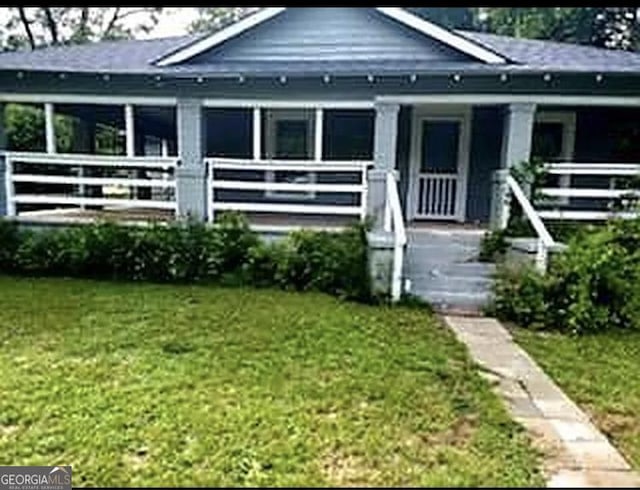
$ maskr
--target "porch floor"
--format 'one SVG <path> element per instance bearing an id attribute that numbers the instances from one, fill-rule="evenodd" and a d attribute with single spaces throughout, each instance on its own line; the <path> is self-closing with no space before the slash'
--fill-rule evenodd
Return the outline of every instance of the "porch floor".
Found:
<path id="1" fill-rule="evenodd" d="M 165 210 L 134 208 L 114 208 L 92 209 L 68 208 L 23 212 L 15 219 L 20 222 L 38 224 L 83 224 L 101 220 L 131 224 L 155 222 L 170 222 L 175 220 L 175 213 L 170 210 Z M 353 216 L 331 216 L 288 214 L 244 213 L 250 223 L 251 227 L 259 231 L 284 231 L 299 228 L 338 230 L 358 222 L 360 218 Z"/>

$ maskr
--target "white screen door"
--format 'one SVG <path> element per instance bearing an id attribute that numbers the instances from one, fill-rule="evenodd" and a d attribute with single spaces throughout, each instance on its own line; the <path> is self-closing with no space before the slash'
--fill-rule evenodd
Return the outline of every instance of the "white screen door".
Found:
<path id="1" fill-rule="evenodd" d="M 414 184 L 414 194 L 415 218 L 420 219 L 449 220 L 462 220 L 464 216 L 463 201 L 466 197 L 465 186 L 463 179 L 463 160 L 462 155 L 464 134 L 463 133 L 463 118 L 424 118 L 417 119 L 417 139 L 416 144 L 417 172 Z"/>

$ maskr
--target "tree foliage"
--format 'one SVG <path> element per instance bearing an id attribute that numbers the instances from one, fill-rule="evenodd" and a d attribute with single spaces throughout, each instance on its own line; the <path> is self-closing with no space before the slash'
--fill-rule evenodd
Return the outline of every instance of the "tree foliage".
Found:
<path id="1" fill-rule="evenodd" d="M 140 34 L 149 32 L 157 23 L 163 7 L 11 7 L 4 29 L 2 41 L 4 49 L 13 49 L 23 47 L 34 49 L 44 46 L 79 43 L 108 39 L 133 38 Z"/>
<path id="2" fill-rule="evenodd" d="M 543 39 L 593 45 L 606 48 L 632 50 L 638 48 L 638 20 L 636 7 L 496 7 L 481 9 L 478 25 L 481 30 L 498 34 L 524 38 Z"/>
<path id="3" fill-rule="evenodd" d="M 202 32 L 218 30 L 256 11 L 256 7 L 199 7 L 199 13 L 198 17 L 189 27 L 189 32 Z"/>

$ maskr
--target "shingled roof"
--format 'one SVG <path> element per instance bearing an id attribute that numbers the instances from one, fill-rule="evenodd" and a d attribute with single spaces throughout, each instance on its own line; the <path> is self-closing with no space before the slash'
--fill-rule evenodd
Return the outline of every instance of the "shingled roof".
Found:
<path id="1" fill-rule="evenodd" d="M 397 60 L 391 59 L 382 61 L 377 59 L 302 61 L 224 60 L 208 63 L 180 63 L 162 67 L 156 63 L 158 59 L 190 46 L 206 37 L 201 34 L 149 40 L 132 40 L 101 42 L 82 45 L 43 48 L 32 51 L 23 50 L 0 53 L 0 70 L 49 72 L 130 74 L 174 76 L 230 76 L 234 75 L 257 76 L 287 75 L 292 76 L 310 76 L 318 74 L 347 75 L 375 74 L 400 75 L 457 71 L 461 73 L 540 72 L 609 73 L 640 74 L 640 53 L 626 52 L 573 44 L 538 40 L 530 40 L 470 31 L 450 31 L 508 59 L 507 63 L 493 64 L 471 59 L 460 61 Z"/>

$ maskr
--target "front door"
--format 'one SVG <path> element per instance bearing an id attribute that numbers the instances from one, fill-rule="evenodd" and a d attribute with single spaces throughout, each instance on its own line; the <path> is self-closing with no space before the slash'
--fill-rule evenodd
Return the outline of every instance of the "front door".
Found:
<path id="1" fill-rule="evenodd" d="M 413 176 L 412 180 L 413 194 L 413 219 L 463 221 L 465 214 L 466 190 L 466 170 L 468 158 L 468 130 L 467 117 L 462 116 L 418 116 L 414 120 L 413 157 Z"/>

